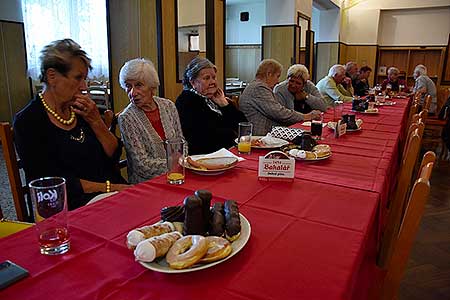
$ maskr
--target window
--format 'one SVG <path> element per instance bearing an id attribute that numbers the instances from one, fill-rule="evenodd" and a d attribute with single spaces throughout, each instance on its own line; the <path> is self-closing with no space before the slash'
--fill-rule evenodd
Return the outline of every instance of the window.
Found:
<path id="1" fill-rule="evenodd" d="M 66 38 L 70 38 L 77 42 L 92 60 L 93 69 L 89 75 L 90 78 L 101 80 L 109 80 L 109 71 L 107 37 L 106 8 L 105 0 L 22 0 L 22 9 L 25 28 L 25 35 L 27 51 L 28 71 L 33 80 L 38 80 L 40 72 L 40 64 L 39 60 L 40 52 L 44 46 L 55 40 Z"/>
<path id="2" fill-rule="evenodd" d="M 200 42 L 199 35 L 200 34 L 190 34 L 189 37 L 189 51 L 193 52 L 194 51 L 200 51 L 199 40 Z"/>

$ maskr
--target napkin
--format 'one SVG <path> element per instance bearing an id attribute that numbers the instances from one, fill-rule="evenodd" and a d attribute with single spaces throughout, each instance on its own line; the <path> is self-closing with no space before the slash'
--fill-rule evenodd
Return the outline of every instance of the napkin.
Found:
<path id="1" fill-rule="evenodd" d="M 237 156 L 228 150 L 224 148 L 221 148 L 221 149 L 215 152 L 208 154 L 201 155 L 197 155 L 195 156 L 195 160 L 206 158 L 225 157 L 234 157 L 238 159 L 238 161 L 242 161 L 245 160 L 244 158 L 240 157 Z"/>

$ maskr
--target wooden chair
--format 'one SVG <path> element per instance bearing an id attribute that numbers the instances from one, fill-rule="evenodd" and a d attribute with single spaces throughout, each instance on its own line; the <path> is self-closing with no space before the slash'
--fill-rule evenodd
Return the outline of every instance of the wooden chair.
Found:
<path id="1" fill-rule="evenodd" d="M 421 141 L 423 130 L 422 133 L 419 127 L 412 132 L 408 138 L 406 149 L 406 154 L 403 156 L 400 168 L 400 172 L 396 189 L 390 203 L 387 218 L 387 222 L 383 233 L 380 252 L 379 253 L 377 265 L 382 268 L 386 267 L 387 262 L 392 252 L 395 239 L 400 223 L 404 205 L 414 169 L 420 150 Z"/>
<path id="2" fill-rule="evenodd" d="M 401 220 L 401 225 L 399 231 L 395 233 L 394 249 L 387 265 L 387 273 L 382 283 L 381 288 L 376 293 L 372 294 L 372 299 L 390 300 L 397 299 L 400 283 L 405 271 L 408 262 L 409 256 L 425 207 L 430 191 L 430 182 L 429 182 L 434 164 L 433 159 L 429 157 L 427 161 L 431 159 L 428 163 L 424 164 L 425 158 L 422 162 L 423 167 L 418 178 L 415 182 L 407 202 L 407 207 L 404 215 Z"/>
<path id="3" fill-rule="evenodd" d="M 6 165 L 15 208 L 18 220 L 23 221 L 30 222 L 34 220 L 32 213 L 32 207 L 30 199 L 24 196 L 29 194 L 27 186 L 22 184 L 19 169 L 23 167 L 20 166 L 20 160 L 17 159 L 13 138 L 13 132 L 9 123 L 5 122 L 0 122 L 0 138 L 2 145 L 3 153 Z"/>

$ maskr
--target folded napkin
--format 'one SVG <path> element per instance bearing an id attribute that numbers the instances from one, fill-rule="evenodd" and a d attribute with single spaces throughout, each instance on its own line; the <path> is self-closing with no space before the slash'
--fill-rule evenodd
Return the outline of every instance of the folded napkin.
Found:
<path id="1" fill-rule="evenodd" d="M 206 158 L 225 157 L 234 157 L 238 159 L 238 161 L 242 161 L 245 160 L 244 158 L 240 157 L 237 156 L 228 150 L 224 148 L 221 148 L 221 149 L 215 152 L 208 154 L 200 155 L 196 155 L 195 158 L 196 159 L 192 158 L 192 159 L 196 160 Z"/>

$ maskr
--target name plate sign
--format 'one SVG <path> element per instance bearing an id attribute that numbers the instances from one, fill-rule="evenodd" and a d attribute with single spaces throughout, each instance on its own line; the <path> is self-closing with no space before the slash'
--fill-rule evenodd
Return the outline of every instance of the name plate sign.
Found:
<path id="1" fill-rule="evenodd" d="M 279 151 L 272 151 L 264 156 L 260 156 L 259 159 L 258 175 L 259 179 L 268 180 L 291 180 L 294 178 L 295 168 L 295 159 L 288 156 L 283 152 Z"/>
<path id="2" fill-rule="evenodd" d="M 346 134 L 346 132 L 347 124 L 342 122 L 339 120 L 336 125 L 335 128 L 335 137 L 339 137 Z"/>

